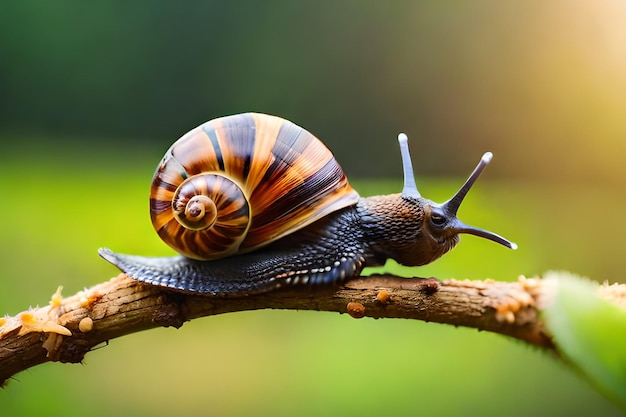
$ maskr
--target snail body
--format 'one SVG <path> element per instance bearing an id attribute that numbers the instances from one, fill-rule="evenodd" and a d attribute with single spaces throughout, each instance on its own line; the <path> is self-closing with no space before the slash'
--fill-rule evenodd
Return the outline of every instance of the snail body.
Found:
<path id="1" fill-rule="evenodd" d="M 282 118 L 256 113 L 245 113 L 211 120 L 190 131 L 171 146 L 156 170 L 151 187 L 150 209 L 153 226 L 162 239 L 182 255 L 171 257 L 148 257 L 118 254 L 106 249 L 100 249 L 100 255 L 136 280 L 184 292 L 221 295 L 243 295 L 269 291 L 289 285 L 339 284 L 360 274 L 364 267 L 382 265 L 389 257 L 404 265 L 415 266 L 430 263 L 454 247 L 458 242 L 460 233 L 475 234 L 514 249 L 516 245 L 493 233 L 464 224 L 455 216 L 458 208 L 469 189 L 491 158 L 488 152 L 459 191 L 447 203 L 437 204 L 422 197 L 415 186 L 406 136 L 399 135 L 403 161 L 405 185 L 402 193 L 362 198 L 353 190 L 340 166 L 322 142 L 306 130 Z"/>

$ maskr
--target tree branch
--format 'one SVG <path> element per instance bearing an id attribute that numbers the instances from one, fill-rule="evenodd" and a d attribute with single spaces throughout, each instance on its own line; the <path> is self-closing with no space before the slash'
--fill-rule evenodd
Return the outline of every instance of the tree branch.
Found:
<path id="1" fill-rule="evenodd" d="M 47 306 L 23 312 L 14 317 L 0 318 L 0 385 L 20 371 L 47 361 L 78 362 L 95 346 L 114 338 L 151 328 L 163 326 L 181 327 L 184 322 L 200 317 L 224 313 L 267 308 L 328 311 L 348 313 L 353 317 L 394 318 L 414 319 L 476 328 L 510 336 L 549 350 L 555 350 L 551 340 L 538 316 L 538 308 L 549 299 L 549 293 L 543 280 L 521 278 L 516 282 L 438 280 L 433 278 L 403 278 L 391 275 L 376 275 L 354 279 L 338 289 L 315 290 L 308 286 L 294 287 L 269 293 L 243 297 L 217 297 L 190 295 L 163 290 L 158 287 L 142 284 L 121 274 L 117 277 L 66 298 L 61 297 L 60 288 Z"/>

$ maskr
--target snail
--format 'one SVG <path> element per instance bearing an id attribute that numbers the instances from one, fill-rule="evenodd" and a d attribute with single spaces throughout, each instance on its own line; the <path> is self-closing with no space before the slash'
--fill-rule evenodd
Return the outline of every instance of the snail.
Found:
<path id="1" fill-rule="evenodd" d="M 148 257 L 118 254 L 106 248 L 99 249 L 99 254 L 135 280 L 182 292 L 212 295 L 245 295 L 270 291 L 290 285 L 340 284 L 360 274 L 364 267 L 383 265 L 389 257 L 404 265 L 415 266 L 429 264 L 457 245 L 460 233 L 473 234 L 515 250 L 516 244 L 496 234 L 464 224 L 456 216 L 459 205 L 493 155 L 486 153 L 462 187 L 445 203 L 437 204 L 422 197 L 415 184 L 406 134 L 399 135 L 404 174 L 404 187 L 401 193 L 363 198 L 351 187 L 342 169 L 328 148 L 310 132 L 287 120 L 266 114 L 247 113 L 212 119 L 188 132 L 169 148 L 157 169 L 151 185 L 150 208 L 152 223 L 159 236 L 181 255 L 168 257 Z"/>

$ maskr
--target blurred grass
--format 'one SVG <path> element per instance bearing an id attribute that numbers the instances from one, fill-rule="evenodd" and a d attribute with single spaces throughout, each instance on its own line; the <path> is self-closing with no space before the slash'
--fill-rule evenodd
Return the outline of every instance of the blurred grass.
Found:
<path id="1" fill-rule="evenodd" d="M 298 416 L 329 415 L 512 415 L 621 415 L 619 411 L 570 370 L 547 355 L 500 336 L 467 329 L 403 320 L 355 320 L 345 315 L 312 312 L 258 311 L 212 317 L 185 324 L 181 330 L 157 329 L 111 341 L 109 345 L 88 354 L 83 365 L 46 364 L 21 373 L 0 394 L 0 410 L 4 416 L 57 415 L 186 415 L 190 414 Z M 121 155 L 107 149 L 105 139 L 99 145 L 52 153 L 54 142 L 49 149 L 9 150 L 0 169 L 0 182 L 4 195 L 0 209 L 1 283 L 0 312 L 14 314 L 34 304 L 45 304 L 58 285 L 63 285 L 66 296 L 114 276 L 118 272 L 96 256 L 96 248 L 105 245 L 122 252 L 156 255 L 171 253 L 152 231 L 147 212 L 147 188 L 160 151 L 129 148 Z M 435 263 L 418 269 L 389 265 L 379 269 L 404 275 L 513 280 L 520 274 L 534 275 L 549 269 L 568 269 L 600 280 L 620 278 L 621 266 L 619 238 L 626 232 L 626 222 L 619 220 L 626 204 L 615 189 L 599 187 L 582 191 L 575 185 L 490 182 L 485 174 L 460 210 L 461 219 L 514 239 L 521 247 L 516 253 L 472 236 L 464 236 L 458 248 Z M 464 179 L 417 178 L 422 194 L 436 201 L 445 201 Z M 401 181 L 352 182 L 362 195 L 397 192 Z"/>

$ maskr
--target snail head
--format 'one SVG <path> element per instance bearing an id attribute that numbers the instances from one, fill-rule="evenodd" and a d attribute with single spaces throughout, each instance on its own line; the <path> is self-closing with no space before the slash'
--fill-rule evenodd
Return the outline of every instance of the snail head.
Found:
<path id="1" fill-rule="evenodd" d="M 516 244 L 492 232 L 465 224 L 456 215 L 463 200 L 483 170 L 491 160 L 493 155 L 489 152 L 485 153 L 476 167 L 469 177 L 457 192 L 447 201 L 441 204 L 435 203 L 422 197 L 415 184 L 412 165 L 408 147 L 408 137 L 404 134 L 400 134 L 398 138 L 401 150 L 404 175 L 404 187 L 402 193 L 403 205 L 420 207 L 421 223 L 419 232 L 408 250 L 402 251 L 407 254 L 396 260 L 406 265 L 421 265 L 431 262 L 453 248 L 459 242 L 459 234 L 470 234 L 490 240 L 512 249 L 517 249 Z"/>

